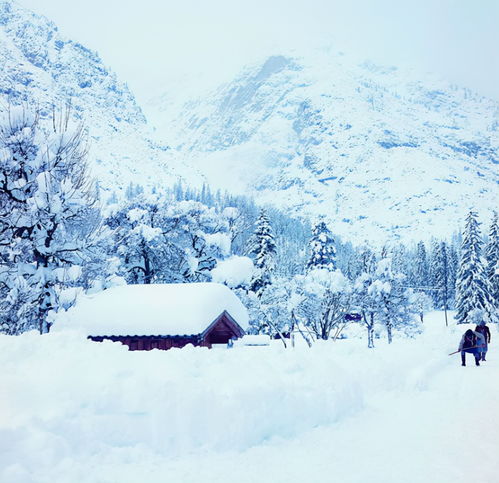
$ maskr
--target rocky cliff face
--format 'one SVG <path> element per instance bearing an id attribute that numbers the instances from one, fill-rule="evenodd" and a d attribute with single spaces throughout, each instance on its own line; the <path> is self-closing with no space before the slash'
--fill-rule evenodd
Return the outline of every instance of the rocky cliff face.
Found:
<path id="1" fill-rule="evenodd" d="M 149 185 L 172 181 L 181 174 L 175 166 L 169 146 L 165 143 L 153 141 L 145 117 L 125 83 L 119 81 L 114 73 L 105 66 L 97 54 L 78 43 L 63 37 L 52 22 L 21 7 L 14 1 L 0 1 L 0 102 L 5 107 L 10 103 L 24 103 L 31 106 L 39 106 L 43 114 L 50 115 L 53 106 L 63 107 L 69 102 L 74 117 L 83 121 L 89 131 L 90 149 L 90 166 L 103 191 L 125 187 L 131 182 Z"/>
<path id="2" fill-rule="evenodd" d="M 437 80 L 417 81 L 394 68 L 385 68 L 366 63 L 357 66 L 340 54 L 318 54 L 305 58 L 276 56 L 248 69 L 230 84 L 222 86 L 211 97 L 187 104 L 179 117 L 177 139 L 181 148 L 190 152 L 213 181 L 253 192 L 259 199 L 277 204 L 300 214 L 328 216 L 337 231 L 359 239 L 391 235 L 415 238 L 449 234 L 472 206 L 485 213 L 497 205 L 499 148 L 499 103 Z"/>

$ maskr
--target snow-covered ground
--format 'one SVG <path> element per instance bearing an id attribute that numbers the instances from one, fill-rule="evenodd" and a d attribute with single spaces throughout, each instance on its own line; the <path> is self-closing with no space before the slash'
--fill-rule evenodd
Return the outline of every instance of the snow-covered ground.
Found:
<path id="1" fill-rule="evenodd" d="M 496 482 L 499 471 L 499 420 L 494 416 L 499 404 L 499 362 L 495 346 L 499 334 L 494 327 L 488 361 L 476 368 L 470 359 L 467 367 L 460 367 L 459 355 L 447 356 L 456 348 L 465 326 L 446 328 L 442 313 L 434 312 L 425 319 L 425 332 L 416 339 L 396 339 L 391 347 L 380 339 L 375 350 L 367 350 L 365 340 L 349 339 L 286 350 L 278 344 L 268 347 L 240 347 L 229 350 L 187 349 L 165 351 L 127 352 L 125 347 L 110 342 L 94 343 L 79 339 L 76 334 L 56 333 L 41 337 L 33 333 L 17 337 L 0 336 L 0 481 L 5 483 L 52 482 L 130 483 L 143 482 L 205 483 L 210 482 L 349 482 Z"/>

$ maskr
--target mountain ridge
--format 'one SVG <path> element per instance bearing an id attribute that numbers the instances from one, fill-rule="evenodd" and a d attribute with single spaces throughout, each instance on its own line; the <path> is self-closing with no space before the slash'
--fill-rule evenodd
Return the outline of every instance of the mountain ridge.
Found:
<path id="1" fill-rule="evenodd" d="M 326 217 L 335 232 L 353 241 L 407 238 L 449 237 L 472 206 L 484 215 L 497 206 L 499 143 L 499 103 L 436 79 L 417 80 L 417 76 L 395 68 L 355 62 L 340 52 L 315 52 L 305 55 L 273 55 L 242 69 L 241 74 L 200 99 L 193 97 L 194 88 L 168 92 L 167 105 L 158 101 L 146 114 L 166 126 L 166 136 L 156 134 L 130 90 L 104 65 L 98 54 L 62 36 L 53 22 L 21 7 L 13 0 L 0 0 L 0 101 L 37 104 L 48 113 L 54 103 L 71 101 L 74 114 L 89 127 L 91 169 L 105 195 L 115 191 L 123 194 L 131 182 L 151 188 L 179 181 L 198 186 L 206 179 L 213 187 L 254 196 L 260 203 L 271 204 L 299 217 Z M 181 108 L 170 100 L 188 98 Z"/>
<path id="2" fill-rule="evenodd" d="M 0 5 L 0 99 L 5 109 L 10 103 L 37 106 L 43 116 L 49 116 L 53 106 L 60 107 L 70 103 L 73 117 L 78 121 L 82 121 L 88 130 L 90 145 L 89 158 L 92 175 L 99 183 L 104 195 L 113 191 L 124 192 L 130 182 L 151 186 L 164 182 L 173 183 L 188 170 L 174 160 L 169 144 L 156 138 L 135 98 L 125 83 L 120 81 L 114 72 L 106 67 L 97 53 L 76 42 L 61 35 L 56 25 L 45 17 L 32 12 L 11 0 L 1 0 Z"/>
<path id="3" fill-rule="evenodd" d="M 368 62 L 358 65 L 351 62 L 342 53 L 328 54 L 321 53 L 309 58 L 274 56 L 246 69 L 231 83 L 223 85 L 209 97 L 186 104 L 174 124 L 181 127 L 175 137 L 179 149 L 190 153 L 194 161 L 213 183 L 226 187 L 237 184 L 239 190 L 250 192 L 262 201 L 275 204 L 298 215 L 313 217 L 325 215 L 340 234 L 352 236 L 357 239 L 382 238 L 386 236 L 420 238 L 449 235 L 448 221 L 454 219 L 457 225 L 468 209 L 474 206 L 484 213 L 497 205 L 499 103 L 436 79 L 421 82 L 393 67 L 380 67 Z M 232 179 L 222 179 L 221 173 L 231 173 Z"/>

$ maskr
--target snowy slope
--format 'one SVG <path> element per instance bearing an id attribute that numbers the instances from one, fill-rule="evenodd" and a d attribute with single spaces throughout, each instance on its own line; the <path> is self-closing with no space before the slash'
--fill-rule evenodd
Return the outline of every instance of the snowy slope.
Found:
<path id="1" fill-rule="evenodd" d="M 417 238 L 451 235 L 471 206 L 484 213 L 497 206 L 498 178 L 498 103 L 434 79 L 416 80 L 419 76 L 366 63 L 359 65 L 340 54 L 314 52 L 301 57 L 272 56 L 259 65 L 250 66 L 235 80 L 193 101 L 196 92 L 207 92 L 202 79 L 186 82 L 155 99 L 147 114 L 161 127 L 155 133 L 126 85 L 107 68 L 96 53 L 62 36 L 52 22 L 23 8 L 12 0 L 0 0 L 0 105 L 21 100 L 40 105 L 48 114 L 53 103 L 61 105 L 71 99 L 74 114 L 83 119 L 90 133 L 90 166 L 103 191 L 124 188 L 132 181 L 146 186 L 170 184 L 182 176 L 186 184 L 200 184 L 206 177 L 213 185 L 233 191 L 254 194 L 259 202 L 270 202 L 292 213 L 308 216 L 325 215 L 331 220 L 333 231 L 352 241 L 384 241 L 392 237 Z"/>
<path id="2" fill-rule="evenodd" d="M 499 362 L 494 341 L 498 334 L 494 327 L 488 361 L 476 368 L 469 359 L 468 367 L 460 367 L 459 355 L 448 356 L 456 347 L 466 326 L 446 328 L 442 312 L 425 317 L 425 332 L 415 339 L 398 338 L 388 347 L 383 339 L 376 340 L 376 350 L 367 349 L 365 340 L 353 338 L 284 350 L 278 340 L 272 347 L 244 347 L 221 351 L 198 348 L 165 351 L 129 352 L 117 342 L 94 343 L 70 333 L 55 333 L 45 337 L 31 332 L 18 337 L 0 336 L 0 388 L 0 481 L 22 483 L 80 483 L 193 482 L 327 483 L 333 481 L 344 483 L 428 483 L 496 482 L 499 466 L 497 458 L 499 422 L 494 416 L 499 400 Z"/>
<path id="3" fill-rule="evenodd" d="M 449 236 L 472 205 L 483 213 L 497 205 L 499 149 L 499 103 L 431 77 L 419 82 L 416 74 L 364 63 L 358 66 L 342 54 L 316 53 L 301 57 L 272 56 L 258 65 L 249 67 L 236 79 L 205 98 L 187 103 L 176 121 L 172 122 L 173 110 L 156 103 L 156 120 L 163 115 L 164 126 L 180 126 L 175 139 L 180 148 L 188 150 L 212 182 L 233 189 L 253 192 L 259 200 L 271 202 L 300 214 L 328 216 L 334 224 L 333 231 L 358 240 L 377 238 L 385 239 L 390 231 L 395 236 L 425 238 L 434 235 Z"/>
<path id="4" fill-rule="evenodd" d="M 91 168 L 100 185 L 104 189 L 125 187 L 131 182 L 147 185 L 170 182 L 180 175 L 176 162 L 167 143 L 153 140 L 152 133 L 140 108 L 126 85 L 118 80 L 115 74 L 104 65 L 98 55 L 80 44 L 62 36 L 52 22 L 23 8 L 17 2 L 0 0 L 0 102 L 4 107 L 10 102 L 16 103 L 22 101 L 32 105 L 38 105 L 49 115 L 52 105 L 63 106 L 70 101 L 76 117 L 82 119 L 89 130 Z"/>

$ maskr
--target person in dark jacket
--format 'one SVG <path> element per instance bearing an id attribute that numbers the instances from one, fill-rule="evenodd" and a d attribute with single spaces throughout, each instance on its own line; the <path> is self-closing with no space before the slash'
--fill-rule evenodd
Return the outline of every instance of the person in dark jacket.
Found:
<path id="1" fill-rule="evenodd" d="M 477 336 L 473 330 L 469 329 L 463 334 L 459 346 L 461 353 L 462 366 L 466 366 L 465 353 L 472 353 L 475 357 L 475 362 L 478 367 L 480 365 L 479 360 L 480 362 L 480 354 L 477 350 Z"/>
<path id="2" fill-rule="evenodd" d="M 485 339 L 485 343 L 482 347 L 480 352 L 481 360 L 483 361 L 487 360 L 485 358 L 491 338 L 491 333 L 489 328 L 483 320 L 476 326 L 475 332 L 478 332 L 483 335 L 484 339 Z"/>

